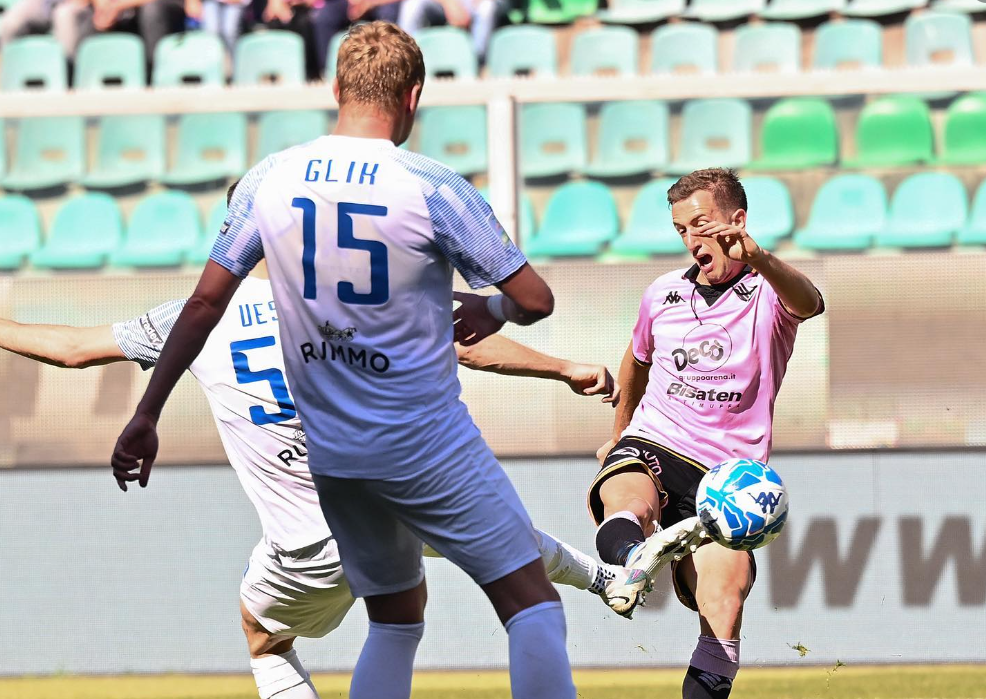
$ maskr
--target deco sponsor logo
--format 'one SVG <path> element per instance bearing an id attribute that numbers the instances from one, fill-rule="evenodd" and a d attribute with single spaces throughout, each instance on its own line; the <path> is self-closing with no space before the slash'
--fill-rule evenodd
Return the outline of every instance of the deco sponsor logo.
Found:
<path id="1" fill-rule="evenodd" d="M 687 369 L 703 373 L 711 373 L 721 368 L 730 358 L 732 350 L 732 341 L 730 335 L 723 326 L 711 323 L 705 323 L 694 327 L 683 337 L 681 346 L 671 352 L 671 358 L 676 370 L 680 372 Z"/>

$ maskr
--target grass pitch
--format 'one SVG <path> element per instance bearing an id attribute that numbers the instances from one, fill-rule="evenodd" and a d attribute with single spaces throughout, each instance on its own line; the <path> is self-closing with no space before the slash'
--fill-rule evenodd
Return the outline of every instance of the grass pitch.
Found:
<path id="1" fill-rule="evenodd" d="M 928 666 L 765 668 L 747 668 L 742 670 L 730 699 L 986 699 L 986 666 Z M 154 676 L 18 678 L 0 679 L 0 699 L 257 699 L 252 677 L 247 676 L 214 676 L 160 675 Z M 608 670 L 576 671 L 575 678 L 580 699 L 624 699 L 630 695 L 650 699 L 679 699 L 683 670 Z M 413 699 L 509 699 L 509 680 L 505 672 L 420 672 L 415 675 Z M 348 675 L 316 675 L 315 683 L 323 699 L 346 699 L 349 681 Z"/>

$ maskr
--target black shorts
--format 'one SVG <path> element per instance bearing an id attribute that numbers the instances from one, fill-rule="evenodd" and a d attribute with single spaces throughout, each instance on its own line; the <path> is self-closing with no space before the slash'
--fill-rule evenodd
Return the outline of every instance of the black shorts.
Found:
<path id="1" fill-rule="evenodd" d="M 624 436 L 612 449 L 589 487 L 587 501 L 590 513 L 597 526 L 604 520 L 604 511 L 600 490 L 602 483 L 611 476 L 621 472 L 634 471 L 646 473 L 652 478 L 659 494 L 661 507 L 659 521 L 662 528 L 667 528 L 682 520 L 696 515 L 696 494 L 698 485 L 708 468 L 653 441 L 639 436 Z M 698 611 L 697 603 L 678 574 L 678 561 L 671 564 L 672 579 L 676 595 L 681 603 L 694 611 Z M 752 579 L 756 579 L 756 562 L 750 551 Z"/>

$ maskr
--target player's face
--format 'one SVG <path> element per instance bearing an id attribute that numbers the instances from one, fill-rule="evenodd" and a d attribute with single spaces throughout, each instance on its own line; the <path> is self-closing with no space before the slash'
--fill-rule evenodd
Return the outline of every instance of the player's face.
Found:
<path id="1" fill-rule="evenodd" d="M 735 223 L 716 206 L 711 192 L 704 190 L 698 190 L 688 197 L 673 204 L 672 209 L 673 223 L 687 249 L 699 267 L 699 282 L 705 284 L 715 284 L 728 281 L 742 268 L 742 263 L 730 259 L 715 239 L 696 236 L 692 233 L 705 224 L 714 221 L 725 223 Z"/>

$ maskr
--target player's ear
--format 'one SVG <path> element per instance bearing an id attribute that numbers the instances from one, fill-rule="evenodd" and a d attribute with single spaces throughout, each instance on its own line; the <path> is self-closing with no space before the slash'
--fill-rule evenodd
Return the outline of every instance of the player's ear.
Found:
<path id="1" fill-rule="evenodd" d="M 733 214 L 730 221 L 731 225 L 741 229 L 746 229 L 747 213 L 744 209 L 736 209 Z"/>
<path id="2" fill-rule="evenodd" d="M 340 96 L 340 92 L 339 87 L 338 78 L 334 77 L 332 81 L 332 90 L 334 98 L 338 106 Z"/>
<path id="3" fill-rule="evenodd" d="M 411 114 L 414 114 L 417 110 L 422 87 L 420 83 L 414 85 L 411 89 L 409 96 L 408 107 Z"/>

